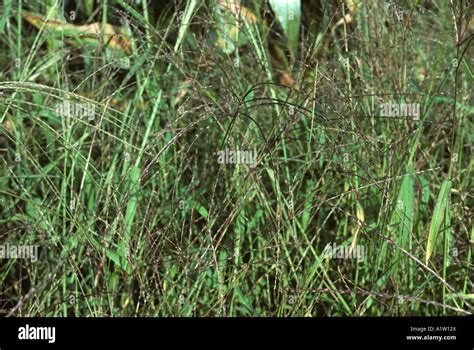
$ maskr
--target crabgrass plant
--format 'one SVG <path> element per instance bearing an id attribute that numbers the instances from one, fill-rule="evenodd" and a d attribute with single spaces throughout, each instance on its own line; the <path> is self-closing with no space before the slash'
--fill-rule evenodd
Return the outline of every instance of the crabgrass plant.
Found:
<path id="1" fill-rule="evenodd" d="M 323 316 L 464 315 L 473 313 L 472 216 L 472 55 L 473 23 L 469 1 L 295 1 L 179 0 L 174 1 L 4 0 L 0 23 L 0 315 L 12 316 Z"/>

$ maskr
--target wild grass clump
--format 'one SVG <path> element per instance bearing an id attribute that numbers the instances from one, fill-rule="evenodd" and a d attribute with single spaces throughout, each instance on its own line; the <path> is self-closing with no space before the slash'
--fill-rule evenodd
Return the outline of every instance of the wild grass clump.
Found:
<path id="1" fill-rule="evenodd" d="M 473 25 L 468 1 L 436 1 L 388 3 L 361 1 L 294 1 L 289 9 L 277 1 L 123 1 L 6 1 L 0 19 L 0 247 L 39 246 L 38 259 L 4 257 L 0 262 L 0 315 L 30 316 L 325 316 L 464 315 L 473 313 L 472 218 L 472 101 L 471 97 Z M 254 161 L 218 160 L 220 151 L 256 155 Z M 419 107 L 420 115 L 405 115 L 403 103 Z M 390 115 L 381 111 L 381 105 L 391 105 Z"/>

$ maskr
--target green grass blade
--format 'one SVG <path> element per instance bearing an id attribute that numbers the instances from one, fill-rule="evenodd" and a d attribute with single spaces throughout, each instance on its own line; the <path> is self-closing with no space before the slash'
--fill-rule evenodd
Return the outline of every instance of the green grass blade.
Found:
<path id="1" fill-rule="evenodd" d="M 293 56 L 294 56 L 297 50 L 299 33 L 301 18 L 301 0 L 269 0 L 270 4 L 281 26 L 288 41 L 289 47 L 291 51 Z"/>
<path id="2" fill-rule="evenodd" d="M 427 244 L 425 260 L 427 264 L 434 250 L 439 232 L 445 216 L 448 203 L 451 186 L 451 180 L 445 180 L 442 185 L 440 190 L 434 211 L 432 219 L 429 230 L 429 234 Z"/>
<path id="3" fill-rule="evenodd" d="M 4 4 L 2 17 L 0 19 L 0 34 L 2 34 L 6 23 L 8 19 L 12 6 L 13 1 L 11 0 L 5 0 Z"/>
<path id="4" fill-rule="evenodd" d="M 411 167 L 407 168 L 408 175 L 404 176 L 402 182 L 395 209 L 391 219 L 391 226 L 396 227 L 399 235 L 398 240 L 398 244 L 403 248 L 409 250 L 410 248 L 410 237 L 413 227 L 414 205 L 414 181 Z M 400 260 L 401 256 L 401 251 L 397 250 L 395 254 L 397 263 Z M 399 265 L 396 263 L 394 267 Z"/>

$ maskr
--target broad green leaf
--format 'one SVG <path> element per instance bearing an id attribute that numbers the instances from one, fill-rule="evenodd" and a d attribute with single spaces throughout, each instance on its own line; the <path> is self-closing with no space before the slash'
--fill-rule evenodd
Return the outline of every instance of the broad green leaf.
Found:
<path id="1" fill-rule="evenodd" d="M 458 293 L 454 294 L 449 294 L 446 296 L 454 299 L 459 298 L 469 299 L 473 299 L 474 301 L 474 293 Z"/>
<path id="2" fill-rule="evenodd" d="M 299 31 L 301 19 L 301 0 L 270 0 L 269 2 L 281 26 L 288 41 L 289 47 L 293 56 L 296 53 L 298 44 Z"/>
<path id="3" fill-rule="evenodd" d="M 273 184 L 274 182 L 275 184 L 275 174 L 273 170 L 274 169 L 268 168 L 266 168 L 267 173 L 269 176 Z"/>
<path id="4" fill-rule="evenodd" d="M 192 208 L 196 209 L 201 216 L 207 220 L 209 215 L 208 212 L 204 206 L 198 202 L 194 201 L 191 201 L 190 204 Z"/>
<path id="5" fill-rule="evenodd" d="M 111 260 L 118 266 L 122 266 L 121 260 L 119 254 L 118 254 L 113 251 L 109 249 L 106 249 L 105 252 L 106 256 Z M 124 261 L 123 258 L 122 261 Z"/>
<path id="6" fill-rule="evenodd" d="M 121 263 L 119 255 L 107 247 L 105 247 L 91 236 L 91 235 L 87 234 L 86 233 L 85 238 L 98 252 L 101 252 L 102 250 L 106 250 L 105 251 L 106 256 L 118 266 L 121 266 Z"/>
<path id="7" fill-rule="evenodd" d="M 35 227 L 36 227 L 44 231 L 48 230 L 46 222 L 44 221 L 44 217 L 42 213 L 42 209 L 44 205 L 40 199 L 38 198 L 33 198 L 30 200 L 26 201 L 25 210 L 28 217 L 28 222 L 30 222 L 34 223 Z"/>
<path id="8" fill-rule="evenodd" d="M 125 216 L 125 222 L 126 230 L 124 234 L 123 240 L 119 243 L 117 252 L 121 258 L 121 264 L 127 271 L 128 265 L 127 257 L 129 254 L 130 245 L 131 237 L 131 233 L 132 225 L 137 212 L 138 202 L 139 178 L 140 180 L 141 171 L 139 167 L 135 166 L 131 168 L 130 176 L 130 185 L 129 189 L 130 193 L 130 197 L 128 203 Z"/>
<path id="9" fill-rule="evenodd" d="M 425 261 L 427 264 L 433 252 L 438 235 L 442 224 L 444 220 L 448 204 L 450 190 L 451 188 L 451 180 L 445 180 L 442 185 L 440 190 L 435 208 L 429 230 L 429 233 L 426 251 Z"/>
<path id="10" fill-rule="evenodd" d="M 425 204 L 428 203 L 429 200 L 431 196 L 431 192 L 429 186 L 429 182 L 422 176 L 419 177 L 419 178 L 421 185 L 422 191 L 421 202 Z"/>
<path id="11" fill-rule="evenodd" d="M 130 231 L 137 208 L 137 196 L 138 188 L 139 184 L 138 183 L 140 176 L 140 167 L 135 166 L 131 169 L 130 178 L 130 197 L 127 208 L 125 218 L 125 222 L 128 229 Z"/>
<path id="12" fill-rule="evenodd" d="M 94 0 L 84 0 L 85 11 L 87 15 L 87 16 L 91 16 L 92 12 L 93 14 L 94 4 Z"/>
<path id="13" fill-rule="evenodd" d="M 304 211 L 302 215 L 301 222 L 302 230 L 305 231 L 308 226 L 309 221 L 311 213 L 311 208 L 312 204 L 310 198 L 304 202 Z"/>
<path id="14" fill-rule="evenodd" d="M 412 170 L 410 166 L 407 170 L 409 175 L 404 176 L 402 182 L 400 190 L 392 217 L 390 222 L 392 227 L 395 227 L 398 234 L 398 244 L 405 249 L 409 249 L 410 241 L 410 237 L 413 227 L 414 201 L 414 180 L 413 175 L 411 175 Z M 401 255 L 401 251 L 397 249 L 396 256 L 396 260 L 398 261 Z"/>

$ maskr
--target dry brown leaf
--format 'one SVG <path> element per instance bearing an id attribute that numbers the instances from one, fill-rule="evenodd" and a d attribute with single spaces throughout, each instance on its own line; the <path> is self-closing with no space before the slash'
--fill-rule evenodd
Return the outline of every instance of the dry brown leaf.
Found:
<path id="1" fill-rule="evenodd" d="M 100 43 L 102 35 L 108 46 L 113 48 L 122 50 L 128 54 L 131 54 L 131 49 L 130 42 L 126 36 L 121 33 L 120 29 L 109 24 L 104 26 L 100 23 L 94 23 L 86 25 L 76 25 L 54 19 L 46 19 L 42 16 L 25 12 L 23 18 L 38 29 L 45 29 L 52 32 L 57 35 L 76 37 L 80 39 L 92 41 L 97 45 Z"/>

